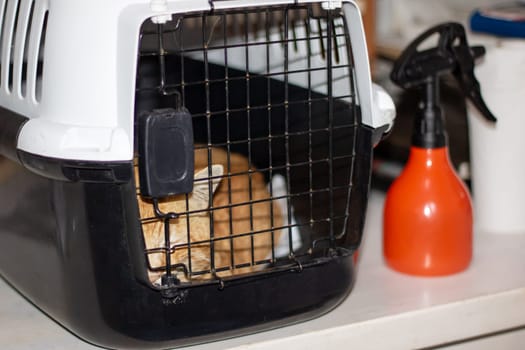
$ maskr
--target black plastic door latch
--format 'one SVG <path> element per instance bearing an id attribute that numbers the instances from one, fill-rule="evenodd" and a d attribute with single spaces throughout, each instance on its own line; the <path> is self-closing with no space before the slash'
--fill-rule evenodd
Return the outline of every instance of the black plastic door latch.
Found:
<path id="1" fill-rule="evenodd" d="M 139 117 L 138 133 L 139 149 L 139 178 L 141 195 L 146 197 L 161 198 L 177 194 L 193 192 L 194 164 L 194 152 L 192 118 L 190 113 L 182 108 L 177 109 L 167 108 L 144 112 Z"/>

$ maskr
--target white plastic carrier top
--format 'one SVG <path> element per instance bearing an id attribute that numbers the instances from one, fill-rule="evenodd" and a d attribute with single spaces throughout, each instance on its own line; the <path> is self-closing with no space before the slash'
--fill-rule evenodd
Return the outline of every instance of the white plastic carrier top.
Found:
<path id="1" fill-rule="evenodd" d="M 315 2 L 274 0 L 256 1 L 234 0 L 222 1 L 192 0 L 24 0 L 12 1 L 0 0 L 1 42 L 0 60 L 12 64 L 2 64 L 0 74 L 0 105 L 29 119 L 23 126 L 18 136 L 18 150 L 51 158 L 93 161 L 127 161 L 133 158 L 134 103 L 138 44 L 141 25 L 149 18 L 159 21 L 169 20 L 172 14 L 219 9 Z M 385 92 L 371 83 L 370 71 L 360 11 L 353 1 L 326 1 L 321 4 L 326 8 L 343 8 L 349 27 L 358 97 L 363 123 L 373 128 L 390 128 L 396 112 L 392 100 Z M 42 79 L 37 79 L 41 70 Z"/>

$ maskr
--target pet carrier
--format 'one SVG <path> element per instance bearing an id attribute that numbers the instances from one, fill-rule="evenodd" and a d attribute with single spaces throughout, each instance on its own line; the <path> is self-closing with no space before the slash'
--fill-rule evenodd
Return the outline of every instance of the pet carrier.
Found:
<path id="1" fill-rule="evenodd" d="M 353 256 L 361 239 L 370 176 L 372 148 L 392 125 L 395 110 L 389 96 L 372 84 L 359 9 L 354 2 L 281 0 L 253 1 L 174 0 L 170 1 L 122 0 L 5 0 L 0 2 L 1 34 L 0 57 L 0 149 L 3 156 L 0 193 L 4 199 L 0 213 L 0 271 L 3 277 L 46 313 L 88 342 L 112 348 L 163 348 L 193 344 L 271 328 L 315 317 L 332 309 L 349 293 L 354 279 Z"/>

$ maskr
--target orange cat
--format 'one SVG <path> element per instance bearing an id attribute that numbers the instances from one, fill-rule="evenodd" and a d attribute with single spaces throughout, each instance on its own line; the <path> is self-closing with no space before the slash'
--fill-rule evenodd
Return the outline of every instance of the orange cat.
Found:
<path id="1" fill-rule="evenodd" d="M 260 270 L 265 267 L 265 260 L 272 256 L 273 249 L 279 240 L 281 230 L 274 230 L 272 235 L 271 229 L 282 227 L 283 223 L 281 208 L 276 201 L 269 201 L 270 196 L 263 175 L 255 171 L 251 175 L 245 174 L 250 170 L 247 158 L 239 154 L 231 153 L 229 159 L 229 169 L 227 152 L 222 149 L 212 148 L 211 156 L 212 160 L 211 173 L 208 167 L 208 149 L 199 149 L 195 151 L 195 162 L 194 189 L 186 201 L 186 195 L 177 195 L 160 201 L 159 206 L 164 213 L 171 212 L 180 213 L 179 217 L 170 222 L 170 245 L 176 249 L 171 255 L 171 264 L 185 264 L 193 273 L 191 277 L 184 274 L 180 268 L 174 270 L 180 280 L 185 282 L 189 279 L 209 279 L 211 268 L 211 244 L 214 249 L 214 267 L 218 276 L 223 277 Z M 147 249 L 164 247 L 164 225 L 162 220 L 156 219 L 151 201 L 137 195 L 141 218 L 152 218 L 143 223 L 144 237 Z M 151 268 L 166 266 L 165 253 L 148 254 Z M 149 270 L 150 281 L 155 282 L 164 273 Z M 213 208 L 222 208 L 209 210 L 210 189 L 211 187 Z M 210 223 L 212 217 L 213 223 L 213 240 L 211 236 Z M 187 246 L 189 236 L 191 247 Z M 250 200 L 257 202 L 250 205 Z M 138 179 L 136 170 L 136 184 Z"/>

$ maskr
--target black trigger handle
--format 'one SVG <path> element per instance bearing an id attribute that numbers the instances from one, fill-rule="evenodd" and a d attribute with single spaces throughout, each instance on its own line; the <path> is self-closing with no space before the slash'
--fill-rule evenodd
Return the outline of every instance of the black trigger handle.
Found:
<path id="1" fill-rule="evenodd" d="M 464 27 L 460 23 L 448 22 L 430 28 L 412 41 L 395 62 L 391 75 L 392 81 L 403 88 L 410 88 L 424 85 L 428 80 L 450 72 L 454 75 L 466 97 L 475 105 L 487 120 L 495 123 L 496 119 L 487 106 L 481 95 L 480 85 L 474 74 L 475 60 L 485 54 L 485 50 L 482 46 L 469 47 Z M 421 45 L 434 35 L 439 35 L 437 46 L 424 50 L 418 50 Z"/>
<path id="2" fill-rule="evenodd" d="M 474 105 L 488 121 L 495 122 L 498 121 L 486 104 L 482 96 L 479 82 L 474 73 L 475 60 L 485 55 L 485 48 L 481 46 L 469 47 L 465 38 L 465 45 L 455 46 L 453 48 L 455 55 L 455 59 L 458 63 L 452 73 L 458 82 L 465 95 Z"/>

